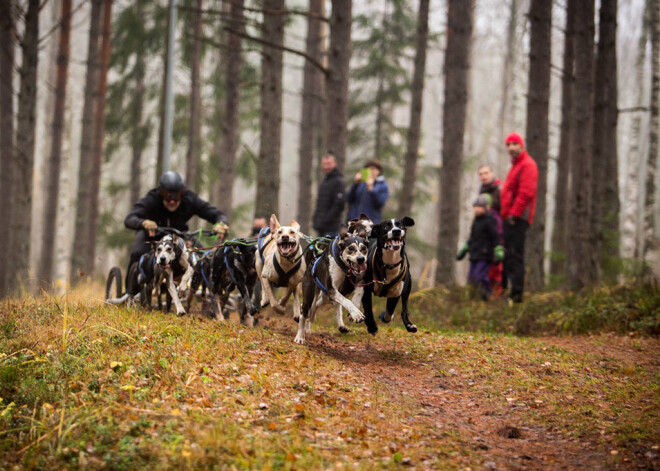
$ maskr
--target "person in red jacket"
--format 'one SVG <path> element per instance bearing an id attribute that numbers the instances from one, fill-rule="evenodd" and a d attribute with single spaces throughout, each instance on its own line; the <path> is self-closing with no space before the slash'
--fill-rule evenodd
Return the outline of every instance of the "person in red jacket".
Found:
<path id="1" fill-rule="evenodd" d="M 504 270 L 504 282 L 511 285 L 509 297 L 513 302 L 518 303 L 522 302 L 525 269 L 524 262 L 524 245 L 526 232 L 533 221 L 536 203 L 538 179 L 538 170 L 535 162 L 525 149 L 524 139 L 515 132 L 507 136 L 505 142 L 512 164 L 500 194 L 501 208 L 500 214 L 503 221 L 503 227 L 505 249 Z"/>

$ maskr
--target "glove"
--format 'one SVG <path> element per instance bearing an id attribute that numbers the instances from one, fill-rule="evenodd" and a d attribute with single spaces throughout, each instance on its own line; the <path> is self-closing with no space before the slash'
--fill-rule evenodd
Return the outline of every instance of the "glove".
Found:
<path id="1" fill-rule="evenodd" d="M 501 245 L 497 245 L 494 250 L 495 260 L 498 263 L 503 261 L 505 253 L 504 254 L 504 249 Z"/>
<path id="2" fill-rule="evenodd" d="M 222 222 L 217 222 L 213 227 L 214 232 L 218 235 L 218 239 L 223 240 L 225 236 L 225 235 L 229 229 L 229 227 L 226 223 Z"/>
<path id="3" fill-rule="evenodd" d="M 144 229 L 144 230 L 148 232 L 149 236 L 151 237 L 155 236 L 156 231 L 158 227 L 157 223 L 152 220 L 146 219 L 142 221 L 141 225 Z"/>
<path id="4" fill-rule="evenodd" d="M 468 252 L 469 250 L 469 245 L 466 243 L 464 243 L 461 247 L 457 253 L 457 260 L 462 260 Z"/>

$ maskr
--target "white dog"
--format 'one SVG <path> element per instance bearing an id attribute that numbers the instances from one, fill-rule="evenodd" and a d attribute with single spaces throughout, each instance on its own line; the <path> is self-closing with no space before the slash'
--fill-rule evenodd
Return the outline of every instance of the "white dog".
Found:
<path id="1" fill-rule="evenodd" d="M 290 226 L 281 226 L 276 216 L 272 213 L 269 227 L 260 234 L 258 241 L 258 249 L 255 261 L 255 267 L 262 285 L 262 295 L 261 306 L 264 307 L 270 304 L 274 311 L 280 314 L 284 314 L 284 309 L 290 295 L 294 294 L 294 317 L 298 318 L 300 314 L 300 303 L 298 289 L 306 269 L 306 265 L 300 243 L 302 236 L 299 224 L 293 219 Z M 275 298 L 274 287 L 286 287 L 286 292 L 279 302 Z"/>

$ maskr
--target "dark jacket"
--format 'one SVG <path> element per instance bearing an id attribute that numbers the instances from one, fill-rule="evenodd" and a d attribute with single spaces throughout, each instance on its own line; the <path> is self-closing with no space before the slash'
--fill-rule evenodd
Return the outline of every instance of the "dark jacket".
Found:
<path id="1" fill-rule="evenodd" d="M 342 221 L 341 217 L 345 202 L 345 197 L 344 193 L 345 189 L 343 175 L 337 166 L 330 173 L 326 175 L 319 186 L 315 210 L 313 217 L 313 228 L 321 234 L 332 233 L 337 232 Z"/>
<path id="2" fill-rule="evenodd" d="M 134 205 L 124 222 L 126 228 L 134 230 L 138 230 L 142 229 L 141 223 L 146 219 L 152 220 L 162 227 L 171 227 L 183 231 L 188 231 L 187 221 L 195 215 L 208 221 L 213 224 L 220 222 L 228 222 L 226 216 L 218 209 L 202 199 L 196 194 L 190 190 L 186 190 L 182 196 L 181 203 L 175 212 L 171 212 L 165 207 L 157 189 L 152 189 Z"/>
<path id="3" fill-rule="evenodd" d="M 470 235 L 468 242 L 470 258 L 470 261 L 484 260 L 492 263 L 494 260 L 494 249 L 499 243 L 499 236 L 497 231 L 496 222 L 491 214 L 487 213 L 483 215 L 475 217 L 472 224 Z"/>
<path id="4" fill-rule="evenodd" d="M 347 220 L 359 218 L 361 213 L 364 213 L 376 224 L 380 223 L 382 218 L 382 209 L 386 202 L 389 194 L 389 189 L 384 177 L 381 175 L 376 178 L 372 191 L 368 191 L 366 183 L 362 182 L 358 183 L 353 183 L 347 195 L 347 201 L 349 205 Z"/>
<path id="5" fill-rule="evenodd" d="M 479 191 L 479 195 L 485 193 L 491 195 L 492 201 L 492 205 L 491 209 L 495 211 L 499 214 L 501 207 L 500 199 L 501 185 L 501 179 L 494 179 L 491 183 L 487 184 L 482 184 Z"/>

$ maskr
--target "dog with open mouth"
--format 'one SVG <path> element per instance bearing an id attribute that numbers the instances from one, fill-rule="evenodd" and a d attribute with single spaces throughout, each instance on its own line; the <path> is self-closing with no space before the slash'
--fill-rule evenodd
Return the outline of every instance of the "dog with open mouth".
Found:
<path id="1" fill-rule="evenodd" d="M 319 307 L 331 301 L 335 304 L 337 325 L 340 332 L 345 333 L 349 331 L 343 322 L 342 307 L 347 310 L 352 321 L 357 323 L 364 320 L 364 316 L 358 308 L 363 290 L 363 280 L 367 270 L 368 243 L 366 239 L 357 235 L 349 233 L 346 227 L 342 227 L 338 236 L 315 258 L 312 251 L 308 251 L 308 264 L 302 284 L 303 298 L 302 317 L 298 318 L 298 331 L 294 341 L 299 344 L 305 344 L 305 334 L 311 332 L 311 324 Z M 353 302 L 346 298 L 353 294 Z"/>
<path id="2" fill-rule="evenodd" d="M 281 226 L 276 216 L 273 213 L 270 217 L 269 226 L 260 232 L 257 244 L 257 255 L 255 259 L 255 267 L 262 285 L 262 295 L 261 304 L 262 308 L 270 304 L 273 310 L 279 314 L 284 314 L 288 299 L 293 293 L 294 301 L 294 317 L 300 317 L 300 303 L 298 291 L 298 287 L 302 281 L 306 266 L 301 245 L 302 234 L 300 230 L 300 225 L 293 219 L 289 226 Z M 275 298 L 274 287 L 286 288 L 286 292 L 279 302 Z"/>
<path id="3" fill-rule="evenodd" d="M 160 292 L 161 285 L 165 284 L 168 294 L 176 309 L 177 315 L 181 316 L 187 313 L 180 299 L 185 293 L 189 281 L 193 274 L 193 268 L 189 262 L 188 252 L 184 240 L 174 235 L 168 234 L 157 243 L 154 256 L 155 260 L 155 281 L 153 291 L 153 295 L 157 297 Z"/>
<path id="4" fill-rule="evenodd" d="M 409 320 L 408 309 L 408 300 L 412 285 L 409 262 L 405 250 L 405 244 L 407 229 L 414 225 L 414 220 L 406 216 L 400 220 L 390 219 L 374 226 L 371 234 L 377 239 L 375 244 L 370 248 L 368 259 L 367 285 L 362 300 L 364 309 L 365 323 L 369 333 L 375 334 L 378 329 L 373 314 L 372 295 L 387 298 L 386 309 L 379 317 L 384 322 L 388 324 L 391 320 L 400 298 L 402 306 L 401 315 L 405 328 L 410 332 L 416 332 L 418 327 Z"/>

